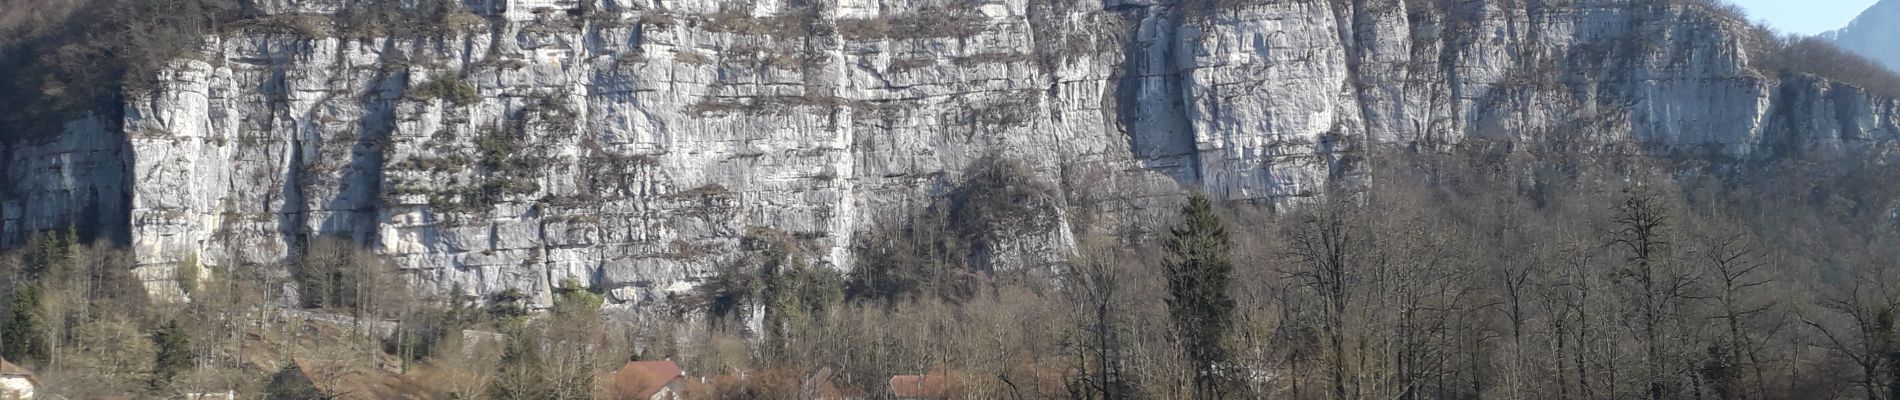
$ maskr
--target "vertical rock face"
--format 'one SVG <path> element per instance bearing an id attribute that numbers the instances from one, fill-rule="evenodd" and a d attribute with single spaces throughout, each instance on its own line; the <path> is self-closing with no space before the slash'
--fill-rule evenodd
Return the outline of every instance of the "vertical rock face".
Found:
<path id="1" fill-rule="evenodd" d="M 1900 35 L 1900 1 L 1892 0 L 1883 0 L 1876 3 L 1853 20 L 1847 27 L 1824 33 L 1821 36 L 1835 43 L 1844 49 L 1876 61 L 1891 70 L 1900 71 L 1900 40 L 1896 40 Z"/>
<path id="2" fill-rule="evenodd" d="M 11 246 L 21 243 L 34 232 L 61 230 L 76 226 L 98 227 L 87 231 L 88 236 L 110 240 L 123 238 L 128 208 L 127 184 L 129 171 L 125 161 L 128 154 L 126 143 L 103 118 L 87 117 L 66 124 L 64 132 L 47 143 L 0 143 L 0 246 Z"/>
<path id="3" fill-rule="evenodd" d="M 1061 260 L 1078 235 L 1165 216 L 1181 193 L 1201 190 L 1223 199 L 1284 206 L 1371 180 L 1355 167 L 1364 145 L 1561 142 L 1586 151 L 1713 152 L 1736 157 L 1763 157 L 1793 149 L 1864 146 L 1894 139 L 1895 102 L 1817 78 L 1762 73 L 1749 68 L 1746 23 L 1696 7 L 1655 1 L 1138 0 L 492 1 L 418 25 L 347 29 L 341 0 L 278 0 L 255 3 L 257 17 L 209 40 L 201 53 L 172 63 L 154 90 L 128 94 L 121 130 L 80 127 L 57 143 L 7 149 L 6 230 L 10 236 L 61 225 L 78 205 L 105 210 L 88 218 L 120 216 L 141 263 L 161 269 L 191 255 L 205 263 L 279 263 L 319 236 L 344 237 L 391 256 L 427 290 L 491 293 L 511 287 L 545 295 L 553 284 L 571 278 L 607 289 L 618 303 L 657 300 L 734 257 L 741 237 L 754 228 L 777 229 L 807 241 L 821 264 L 848 269 L 855 236 L 898 223 L 949 193 L 972 163 L 994 156 L 1025 162 L 1033 178 L 1053 188 L 1044 214 L 1061 222 L 1016 228 L 984 258 L 996 268 L 1032 268 Z"/>

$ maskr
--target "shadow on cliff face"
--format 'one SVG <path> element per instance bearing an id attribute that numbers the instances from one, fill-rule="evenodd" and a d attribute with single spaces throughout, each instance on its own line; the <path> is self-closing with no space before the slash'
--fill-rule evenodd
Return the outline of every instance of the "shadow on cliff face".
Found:
<path id="1" fill-rule="evenodd" d="M 395 108 L 403 94 L 405 77 L 380 70 L 365 83 L 362 115 L 343 132 L 333 132 L 315 124 L 332 116 L 320 114 L 330 109 L 321 104 L 338 99 L 324 98 L 317 105 L 297 116 L 297 137 L 292 138 L 284 192 L 286 210 L 278 213 L 279 232 L 290 249 L 286 254 L 293 257 L 309 247 L 311 238 L 332 235 L 346 237 L 357 246 L 368 247 L 376 244 L 377 227 L 383 218 L 380 214 L 384 158 L 391 135 L 395 128 Z M 324 193 L 311 193 L 308 189 L 330 179 L 339 180 L 326 186 L 337 188 L 328 198 L 316 198 Z M 288 97 L 292 84 L 280 73 L 275 76 L 277 89 L 284 91 L 275 95 Z M 293 110 L 283 110 L 280 115 L 289 114 Z M 287 107 L 287 100 L 278 106 Z"/>
<path id="2" fill-rule="evenodd" d="M 1186 188 L 1199 188 L 1201 180 L 1194 130 L 1188 116 L 1186 90 L 1182 85 L 1184 70 L 1178 63 L 1176 40 L 1183 22 L 1182 15 L 1169 5 L 1139 5 L 1110 0 L 1105 5 L 1109 10 L 1119 12 L 1132 21 L 1129 39 L 1124 48 L 1124 61 L 1121 69 L 1114 78 L 1117 85 L 1112 109 L 1121 128 L 1128 137 L 1131 152 L 1144 168 L 1166 174 Z"/>
<path id="3" fill-rule="evenodd" d="M 129 138 L 118 125 L 116 118 L 89 115 L 66 123 L 62 130 L 43 141 L 7 141 L 0 137 L 0 249 L 22 245 L 33 232 L 74 230 L 86 244 L 103 239 L 119 246 L 130 244 L 130 214 L 131 194 L 126 176 L 130 163 Z"/>
<path id="4" fill-rule="evenodd" d="M 328 206 L 333 211 L 321 225 L 325 231 L 349 232 L 359 246 L 374 245 L 381 218 L 380 214 L 384 174 L 383 167 L 392 133 L 395 129 L 395 109 L 404 93 L 406 79 L 414 77 L 393 77 L 387 72 L 379 71 L 368 84 L 364 112 L 354 129 L 357 133 L 339 191 Z"/>

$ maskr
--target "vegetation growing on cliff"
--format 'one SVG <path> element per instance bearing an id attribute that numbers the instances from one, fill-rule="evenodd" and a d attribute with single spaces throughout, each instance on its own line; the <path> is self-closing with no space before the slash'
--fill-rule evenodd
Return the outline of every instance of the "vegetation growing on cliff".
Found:
<path id="1" fill-rule="evenodd" d="M 844 40 L 856 41 L 889 40 L 904 40 L 930 38 L 962 38 L 976 35 L 986 29 L 985 16 L 973 8 L 961 7 L 934 7 L 928 6 L 886 16 L 838 20 L 836 30 Z"/>
<path id="2" fill-rule="evenodd" d="M 453 74 L 435 74 L 422 83 L 412 86 L 408 94 L 412 98 L 427 100 L 443 100 L 455 106 L 464 107 L 476 104 L 481 100 L 479 92 L 472 86 Z"/>
<path id="3" fill-rule="evenodd" d="M 443 0 L 404 2 L 384 0 L 354 1 L 338 15 L 276 15 L 259 17 L 243 2 L 235 0 L 21 0 L 8 3 L 0 13 L 0 77 L 0 107 L 10 111 L 0 115 L 0 141 L 42 140 L 58 136 L 64 123 L 89 114 L 116 121 L 122 95 L 147 90 L 159 81 L 158 73 L 170 63 L 198 51 L 207 36 L 231 29 L 264 29 L 274 32 L 311 36 L 342 34 L 358 37 L 433 35 L 464 31 L 484 22 L 455 1 Z"/>
<path id="4" fill-rule="evenodd" d="M 1889 98 L 1900 98 L 1900 77 L 1874 61 L 1846 51 L 1822 39 L 1802 36 L 1773 36 L 1757 39 L 1763 42 L 1751 46 L 1751 67 L 1773 73 L 1804 74 L 1865 89 L 1873 94 Z"/>
<path id="5" fill-rule="evenodd" d="M 136 91 L 155 82 L 157 72 L 165 63 L 196 48 L 204 35 L 216 32 L 219 25 L 236 17 L 238 9 L 236 0 L 197 0 L 151 1 L 108 0 L 77 1 L 31 0 L 8 3 L 6 11 L 0 11 L 0 75 L 9 77 L 0 81 L 0 107 L 10 111 L 0 115 L 0 141 L 36 140 L 57 136 L 63 123 L 90 113 L 113 113 L 122 89 Z"/>

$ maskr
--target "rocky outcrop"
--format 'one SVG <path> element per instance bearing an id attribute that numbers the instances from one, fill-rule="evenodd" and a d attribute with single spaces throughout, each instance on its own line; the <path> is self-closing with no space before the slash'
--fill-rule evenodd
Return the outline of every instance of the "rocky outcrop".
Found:
<path id="1" fill-rule="evenodd" d="M 160 270 L 188 256 L 212 264 L 272 265 L 320 235 L 344 237 L 389 255 L 428 290 L 491 293 L 512 287 L 545 297 L 554 283 L 571 278 L 607 289 L 617 303 L 658 300 L 737 256 L 739 239 L 754 227 L 776 229 L 807 241 L 821 264 L 848 269 L 856 235 L 903 221 L 951 191 L 970 164 L 992 155 L 1021 161 L 1049 190 L 1046 214 L 1061 222 L 1013 228 L 985 259 L 998 268 L 1031 268 L 1062 260 L 1078 235 L 1160 218 L 1187 191 L 1204 191 L 1222 199 L 1283 206 L 1368 182 L 1357 161 L 1366 145 L 1440 147 L 1472 142 L 1565 144 L 1581 151 L 1712 152 L 1731 157 L 1767 157 L 1783 151 L 1882 144 L 1899 134 L 1894 101 L 1822 79 L 1767 73 L 1750 68 L 1747 23 L 1694 6 L 1644 0 L 1519 1 L 1275 0 L 1047 0 L 605 1 L 495 0 L 413 26 L 356 27 L 330 15 L 346 5 L 338 0 L 256 2 L 258 17 L 209 40 L 201 53 L 175 61 L 154 90 L 128 94 L 121 131 L 94 130 L 48 146 L 92 149 L 103 171 L 56 180 L 32 171 L 59 159 L 45 150 L 11 149 L 8 180 L 29 199 L 58 198 L 122 213 L 140 263 Z M 58 207 L 8 197 L 9 234 L 56 225 Z M 85 187 L 124 196 L 76 197 Z"/>

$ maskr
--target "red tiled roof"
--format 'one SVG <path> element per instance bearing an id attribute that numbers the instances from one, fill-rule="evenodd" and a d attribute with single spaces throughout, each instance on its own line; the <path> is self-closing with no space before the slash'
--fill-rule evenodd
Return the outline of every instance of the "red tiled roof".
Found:
<path id="1" fill-rule="evenodd" d="M 900 375 L 892 376 L 889 381 L 891 394 L 895 397 L 909 399 L 933 399 L 950 397 L 958 384 L 952 376 L 946 373 L 934 373 L 926 375 Z"/>
<path id="2" fill-rule="evenodd" d="M 675 362 L 668 360 L 662 361 L 637 361 L 629 362 L 609 377 L 609 383 L 614 390 L 619 393 L 633 395 L 639 398 L 649 398 L 671 383 L 684 377 L 684 372 Z"/>

